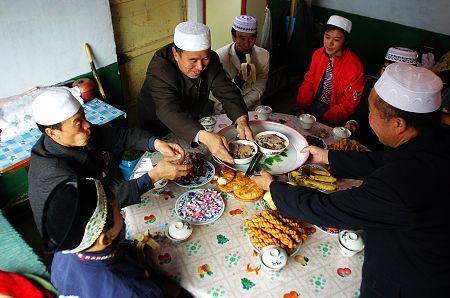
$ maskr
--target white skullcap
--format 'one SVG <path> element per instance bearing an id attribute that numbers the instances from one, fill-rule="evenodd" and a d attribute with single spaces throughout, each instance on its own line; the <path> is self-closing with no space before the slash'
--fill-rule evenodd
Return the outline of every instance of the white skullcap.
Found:
<path id="1" fill-rule="evenodd" d="M 211 46 L 210 29 L 205 25 L 200 23 L 194 22 L 182 22 L 176 26 L 174 36 L 174 42 L 177 47 L 183 50 L 190 51 L 202 51 L 210 48 Z"/>
<path id="2" fill-rule="evenodd" d="M 402 63 L 416 65 L 417 63 L 418 53 L 415 51 L 408 48 L 400 47 L 390 47 L 385 57 L 385 60 Z"/>
<path id="3" fill-rule="evenodd" d="M 328 25 L 333 25 L 340 28 L 344 30 L 348 33 L 350 34 L 352 27 L 352 22 L 349 20 L 343 17 L 336 15 L 332 15 L 327 22 Z"/>
<path id="4" fill-rule="evenodd" d="M 441 107 L 441 90 L 443 86 L 441 79 L 431 71 L 425 68 L 399 63 L 393 63 L 388 66 L 380 78 L 375 84 L 374 89 L 384 101 L 401 110 L 416 113 L 429 113 L 435 111 Z"/>
<path id="5" fill-rule="evenodd" d="M 68 89 L 63 87 L 59 88 L 51 88 L 43 92 L 43 93 L 36 97 L 32 104 L 32 108 L 33 118 L 35 122 L 41 125 L 52 125 L 57 124 L 71 117 L 78 112 L 81 106 L 80 102 L 76 99 Z"/>
<path id="6" fill-rule="evenodd" d="M 234 22 L 232 26 L 236 31 L 247 33 L 256 33 L 257 31 L 257 23 L 256 19 L 252 16 L 245 15 L 235 16 Z"/>

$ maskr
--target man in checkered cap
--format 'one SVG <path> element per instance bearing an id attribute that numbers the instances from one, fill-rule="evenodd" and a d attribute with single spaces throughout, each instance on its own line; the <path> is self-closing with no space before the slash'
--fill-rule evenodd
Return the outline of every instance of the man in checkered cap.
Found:
<path id="1" fill-rule="evenodd" d="M 49 88 L 37 97 L 32 104 L 33 117 L 42 134 L 38 141 L 32 148 L 29 175 L 29 198 L 37 228 L 42 234 L 42 214 L 45 203 L 49 195 L 58 184 L 69 177 L 91 177 L 104 180 L 113 191 L 120 202 L 121 207 L 139 203 L 141 195 L 154 187 L 154 183 L 162 179 L 173 179 L 188 174 L 190 166 L 178 164 L 184 160 L 185 151 L 180 145 L 173 143 L 168 143 L 155 138 L 148 132 L 138 129 L 123 127 L 103 127 L 91 124 L 86 119 L 83 107 L 67 88 Z M 167 157 L 147 173 L 136 179 L 125 181 L 121 178 L 117 165 L 110 157 L 109 151 L 122 151 L 130 148 L 145 151 L 158 151 Z"/>
<path id="2" fill-rule="evenodd" d="M 264 93 L 268 79 L 270 55 L 268 51 L 255 45 L 257 36 L 257 20 L 253 16 L 245 15 L 235 16 L 235 18 L 231 29 L 231 33 L 233 42 L 220 48 L 216 51 L 227 74 L 239 88 L 243 96 L 245 102 L 249 110 L 254 110 L 255 107 L 261 104 L 260 98 Z M 215 105 L 216 112 L 222 112 L 222 106 L 218 101 Z M 254 64 L 254 69 L 248 67 L 248 63 Z M 250 62 L 247 62 L 246 55 L 250 55 Z"/>

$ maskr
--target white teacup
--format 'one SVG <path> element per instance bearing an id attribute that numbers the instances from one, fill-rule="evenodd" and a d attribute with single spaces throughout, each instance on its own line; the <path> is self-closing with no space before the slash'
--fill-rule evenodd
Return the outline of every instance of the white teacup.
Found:
<path id="1" fill-rule="evenodd" d="M 284 268 L 288 260 L 288 256 L 285 250 L 281 248 L 274 245 L 270 245 L 265 247 L 261 250 L 259 258 L 263 269 L 270 272 L 275 272 L 279 271 Z"/>
<path id="2" fill-rule="evenodd" d="M 262 105 L 255 107 L 255 111 L 257 116 L 257 120 L 268 120 L 270 115 L 272 112 L 272 108 L 268 106 Z"/>
<path id="3" fill-rule="evenodd" d="M 333 134 L 335 141 L 338 141 L 342 139 L 349 138 L 351 135 L 351 131 L 348 129 L 344 127 L 336 127 L 334 128 L 333 129 Z"/>
<path id="4" fill-rule="evenodd" d="M 341 253 L 345 256 L 350 257 L 356 254 L 364 249 L 364 244 L 363 240 L 361 236 L 358 232 L 349 230 L 343 230 L 339 233 L 338 238 L 338 240 Z"/>
<path id="5" fill-rule="evenodd" d="M 217 121 L 215 117 L 211 116 L 207 117 L 204 117 L 199 120 L 200 124 L 203 126 L 205 130 L 209 132 L 213 132 L 215 127 L 215 125 Z"/>
<path id="6" fill-rule="evenodd" d="M 314 124 L 316 121 L 316 117 L 310 114 L 301 114 L 299 117 L 300 122 L 300 126 L 304 129 L 307 130 L 311 129 Z"/>

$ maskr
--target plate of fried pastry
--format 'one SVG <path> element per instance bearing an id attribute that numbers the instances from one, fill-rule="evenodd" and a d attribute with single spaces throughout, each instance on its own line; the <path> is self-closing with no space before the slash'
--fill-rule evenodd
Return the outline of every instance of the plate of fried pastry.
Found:
<path id="1" fill-rule="evenodd" d="M 262 198 L 264 193 L 264 190 L 248 177 L 246 177 L 244 173 L 235 171 L 227 167 L 223 167 L 220 176 L 216 179 L 217 187 L 221 192 L 230 193 L 234 196 L 237 200 L 245 202 L 255 202 Z"/>
<path id="2" fill-rule="evenodd" d="M 252 247 L 258 252 L 267 245 L 275 245 L 284 249 L 291 256 L 297 253 L 301 247 L 303 241 L 307 239 L 307 233 L 302 222 L 297 220 L 284 217 L 275 211 L 265 210 L 260 213 L 255 215 L 250 219 L 245 222 L 246 226 L 249 228 L 247 232 Z"/>

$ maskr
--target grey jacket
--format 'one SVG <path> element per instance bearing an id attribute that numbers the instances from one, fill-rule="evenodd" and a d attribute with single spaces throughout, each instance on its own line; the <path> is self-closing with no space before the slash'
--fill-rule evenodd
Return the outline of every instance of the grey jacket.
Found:
<path id="1" fill-rule="evenodd" d="M 138 99 L 138 114 L 141 125 L 144 129 L 151 131 L 155 136 L 160 137 L 169 132 L 169 130 L 190 143 L 202 127 L 197 120 L 212 111 L 204 108 L 208 106 L 210 90 L 222 104 L 228 116 L 233 122 L 239 117 L 248 113 L 247 108 L 239 90 L 226 75 L 216 53 L 211 51 L 210 63 L 203 71 L 199 79 L 191 79 L 180 72 L 172 53 L 173 42 L 157 51 L 149 64 L 145 80 Z"/>
<path id="2" fill-rule="evenodd" d="M 88 145 L 84 147 L 66 147 L 54 142 L 51 138 L 44 134 L 40 138 L 32 149 L 29 173 L 29 199 L 30 203 L 38 230 L 42 233 L 42 218 L 46 200 L 54 188 L 60 183 L 70 177 L 90 177 L 102 180 L 104 175 L 111 177 L 113 168 L 109 168 L 105 156 L 107 156 L 106 151 L 117 150 L 123 150 L 131 148 L 144 151 L 149 149 L 148 144 L 149 140 L 152 136 L 148 132 L 137 129 L 130 129 L 123 127 L 101 127 L 97 125 L 91 125 L 91 136 Z M 136 180 L 122 181 L 114 190 L 115 193 L 122 208 L 140 202 L 140 195 L 138 191 Z"/>

